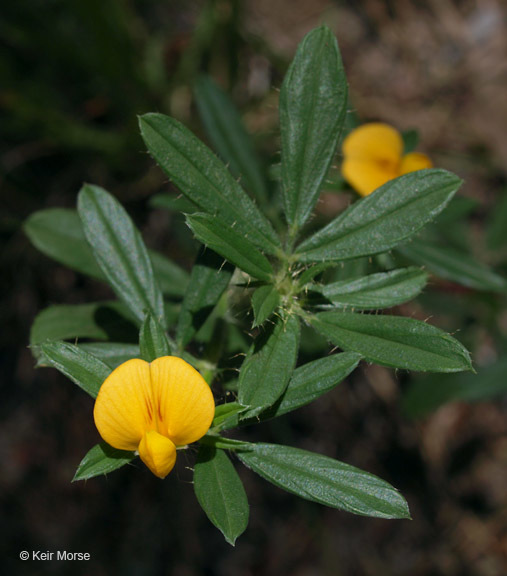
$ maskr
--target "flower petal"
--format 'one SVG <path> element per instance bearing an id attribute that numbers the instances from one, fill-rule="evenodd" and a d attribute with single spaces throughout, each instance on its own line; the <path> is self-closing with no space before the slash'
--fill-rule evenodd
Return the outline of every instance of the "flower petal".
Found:
<path id="1" fill-rule="evenodd" d="M 152 396 L 150 381 L 150 365 L 145 361 L 138 359 L 132 359 L 122 364 L 111 373 L 101 386 L 94 406 L 94 418 L 96 426 L 102 438 L 109 444 L 115 448 L 123 450 L 136 450 L 145 432 L 153 428 L 150 416 L 150 404 Z"/>
<path id="2" fill-rule="evenodd" d="M 381 161 L 390 162 L 397 165 L 401 158 L 403 150 L 403 141 L 399 132 L 391 126 L 383 123 L 367 123 L 350 132 L 343 142 L 343 153 L 346 158 L 367 161 Z"/>
<path id="3" fill-rule="evenodd" d="M 433 164 L 430 158 L 426 154 L 415 152 L 413 152 L 403 156 L 400 166 L 400 174 L 404 174 L 415 171 L 423 169 L 431 168 Z"/>
<path id="4" fill-rule="evenodd" d="M 213 396 L 209 386 L 199 373 L 185 361 L 176 357 L 166 356 L 157 359 L 150 364 L 152 389 L 154 401 L 158 408 L 158 416 L 159 420 L 158 429 L 163 435 L 167 429 L 167 434 L 177 447 L 194 442 L 201 438 L 208 431 L 214 416 L 215 406 Z"/>
<path id="5" fill-rule="evenodd" d="M 144 434 L 138 448 L 140 458 L 151 471 L 155 475 L 160 478 L 165 478 L 174 467 L 176 460 L 176 448 L 173 442 L 168 438 L 153 430 Z"/>
<path id="6" fill-rule="evenodd" d="M 399 176 L 399 173 L 390 166 L 384 166 L 379 163 L 370 162 L 358 160 L 349 160 L 345 159 L 342 165 L 342 173 L 344 177 L 355 190 L 362 196 L 366 196 L 387 182 Z"/>
<path id="7" fill-rule="evenodd" d="M 399 169 L 403 148 L 403 142 L 400 133 L 389 125 L 381 123 L 365 124 L 354 130 L 346 137 L 343 143 L 344 160 L 342 166 L 342 173 L 344 177 L 354 189 L 364 196 L 369 194 L 386 182 L 400 175 Z"/>

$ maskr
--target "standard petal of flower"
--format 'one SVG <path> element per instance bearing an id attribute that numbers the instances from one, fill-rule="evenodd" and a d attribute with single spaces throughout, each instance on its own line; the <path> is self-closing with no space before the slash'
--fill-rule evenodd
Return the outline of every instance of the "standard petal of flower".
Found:
<path id="1" fill-rule="evenodd" d="M 392 166 L 374 162 L 350 159 L 345 159 L 342 165 L 342 174 L 349 184 L 362 196 L 366 196 L 370 194 L 375 190 L 390 180 L 396 178 L 399 174 Z"/>
<path id="2" fill-rule="evenodd" d="M 389 125 L 381 123 L 365 124 L 354 130 L 345 138 L 343 145 L 344 160 L 342 166 L 342 173 L 351 186 L 364 196 L 369 194 L 386 182 L 400 175 L 399 169 L 403 147 L 403 142 L 400 133 Z"/>
<path id="3" fill-rule="evenodd" d="M 382 161 L 386 163 L 391 163 L 398 166 L 400 160 L 403 152 L 403 141 L 401 136 L 397 130 L 387 124 L 381 123 L 367 123 L 350 132 L 343 142 L 343 153 L 346 158 L 373 162 Z"/>
<path id="4" fill-rule="evenodd" d="M 101 387 L 95 403 L 94 412 L 94 418 L 97 429 L 104 440 L 115 448 L 123 450 L 136 450 L 145 432 L 154 428 L 152 419 L 153 407 L 152 392 L 150 382 L 150 365 L 145 361 L 138 359 L 133 359 L 124 363 L 114 370 L 104 382 Z"/>
<path id="5" fill-rule="evenodd" d="M 168 475 L 174 467 L 176 460 L 176 448 L 173 442 L 168 438 L 153 430 L 144 434 L 138 448 L 140 458 L 150 470 L 153 474 L 162 479 Z"/>
<path id="6" fill-rule="evenodd" d="M 413 152 L 403 156 L 400 166 L 400 174 L 404 174 L 415 171 L 423 169 L 431 168 L 433 164 L 430 158 L 426 154 L 415 152 Z"/>
<path id="7" fill-rule="evenodd" d="M 153 395 L 155 402 L 159 408 L 159 432 L 164 433 L 163 428 L 165 426 L 169 437 L 177 447 L 197 441 L 208 431 L 214 416 L 215 405 L 212 393 L 209 386 L 199 373 L 185 361 L 176 357 L 167 356 L 157 359 L 150 364 Z"/>

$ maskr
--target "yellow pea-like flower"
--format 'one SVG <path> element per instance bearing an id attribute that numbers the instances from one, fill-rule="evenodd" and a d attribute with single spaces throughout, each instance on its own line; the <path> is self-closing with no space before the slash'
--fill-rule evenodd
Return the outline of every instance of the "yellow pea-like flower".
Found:
<path id="1" fill-rule="evenodd" d="M 197 370 L 179 357 L 166 356 L 157 359 L 150 363 L 140 359 L 132 359 L 120 365 L 110 374 L 101 387 L 95 402 L 94 413 L 95 424 L 103 440 L 113 447 L 121 450 L 138 451 L 140 458 L 157 477 L 164 478 L 174 467 L 176 459 L 176 448 L 196 441 L 206 434 L 214 417 L 215 406 L 213 396 L 209 386 Z"/>
<path id="2" fill-rule="evenodd" d="M 424 154 L 415 152 L 403 155 L 403 140 L 401 135 L 395 128 L 383 123 L 371 123 L 365 124 L 354 130 L 345 138 L 342 149 L 344 158 L 342 165 L 342 174 L 349 184 L 362 196 L 366 196 L 388 181 L 407 173 L 432 167 L 432 163 L 429 157 Z"/>

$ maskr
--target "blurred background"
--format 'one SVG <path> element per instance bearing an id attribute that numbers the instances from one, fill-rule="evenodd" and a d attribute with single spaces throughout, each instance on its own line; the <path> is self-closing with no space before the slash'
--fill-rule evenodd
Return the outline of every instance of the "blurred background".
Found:
<path id="1" fill-rule="evenodd" d="M 30 326 L 39 311 L 51 304 L 85 303 L 112 297 L 103 285 L 63 267 L 35 251 L 20 227 L 33 211 L 51 207 L 73 207 L 82 182 L 98 183 L 118 196 L 143 232 L 146 242 L 189 269 L 196 248 L 179 215 L 150 206 L 150 198 L 171 188 L 144 150 L 135 115 L 156 110 L 174 116 L 206 140 L 193 97 L 194 80 L 202 71 L 212 76 L 235 102 L 266 166 L 279 161 L 277 92 L 300 38 L 313 27 L 325 22 L 337 34 L 350 86 L 351 115 L 419 131 L 419 149 L 429 154 L 436 165 L 453 171 L 466 180 L 460 194 L 472 200 L 465 220 L 451 227 L 479 261 L 505 275 L 507 271 L 507 5 L 501 0 L 251 0 L 164 1 L 160 0 L 20 0 L 0 5 L 0 226 L 1 244 L 0 371 L 2 391 L 0 431 L 0 551 L 6 574 L 297 576 L 501 576 L 507 573 L 507 406 L 505 399 L 507 335 L 506 295 L 434 279 L 421 298 L 401 310 L 402 314 L 432 319 L 432 323 L 455 334 L 472 352 L 476 366 L 500 366 L 492 376 L 465 382 L 397 373 L 377 366 L 363 366 L 333 392 L 297 412 L 255 428 L 251 437 L 315 450 L 377 474 L 400 489 L 410 504 L 413 521 L 386 521 L 357 517 L 308 503 L 283 492 L 240 467 L 251 505 L 251 524 L 232 549 L 199 509 L 191 484 L 192 455 L 180 459 L 177 470 L 161 483 L 141 465 L 82 483 L 70 483 L 78 463 L 98 438 L 92 419 L 93 401 L 53 369 L 36 369 L 28 346 Z M 92 560 L 78 563 L 19 561 L 20 550 L 89 552 Z M 327 190 L 318 208 L 321 217 L 330 217 L 351 198 Z"/>

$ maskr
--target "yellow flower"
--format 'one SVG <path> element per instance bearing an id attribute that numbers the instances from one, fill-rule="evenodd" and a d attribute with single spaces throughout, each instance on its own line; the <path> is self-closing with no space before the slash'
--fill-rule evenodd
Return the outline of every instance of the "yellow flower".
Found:
<path id="1" fill-rule="evenodd" d="M 113 447 L 121 450 L 138 451 L 141 459 L 156 476 L 163 478 L 173 469 L 176 459 L 176 447 L 186 445 L 196 441 L 206 434 L 213 420 L 215 407 L 212 393 L 209 386 L 199 373 L 185 361 L 176 357 L 166 356 L 149 363 L 139 359 L 132 359 L 122 364 L 111 373 L 100 388 L 94 407 L 94 418 L 96 426 L 104 441 Z"/>
<path id="2" fill-rule="evenodd" d="M 343 143 L 343 150 L 344 160 L 342 166 L 342 174 L 351 186 L 362 196 L 368 195 L 386 182 L 409 172 L 432 167 L 432 162 L 425 154 L 413 152 L 403 156 L 403 141 L 399 132 L 389 125 L 381 123 L 365 124 L 354 130 L 346 137 Z"/>

